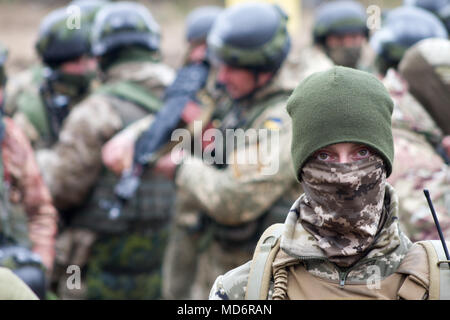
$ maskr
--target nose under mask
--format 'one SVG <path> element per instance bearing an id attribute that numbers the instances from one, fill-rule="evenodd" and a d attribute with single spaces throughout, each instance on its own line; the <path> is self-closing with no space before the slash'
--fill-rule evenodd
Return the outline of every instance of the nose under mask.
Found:
<path id="1" fill-rule="evenodd" d="M 348 266 L 359 260 L 363 253 L 372 244 L 377 233 L 384 208 L 384 201 L 386 178 L 386 170 L 382 159 L 376 156 L 350 163 L 328 163 L 318 160 L 311 160 L 302 168 L 302 185 L 306 196 L 300 206 L 300 217 L 303 227 L 315 237 L 320 247 L 331 261 L 342 266 Z"/>

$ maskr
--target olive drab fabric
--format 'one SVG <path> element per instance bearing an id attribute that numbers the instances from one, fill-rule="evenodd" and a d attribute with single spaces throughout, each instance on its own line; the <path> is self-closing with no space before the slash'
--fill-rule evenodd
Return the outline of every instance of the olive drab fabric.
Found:
<path id="1" fill-rule="evenodd" d="M 35 147 L 43 147 L 49 143 L 50 137 L 50 130 L 44 104 L 40 96 L 39 87 L 43 80 L 44 67 L 41 65 L 36 65 L 10 78 L 6 86 L 6 94 L 8 97 L 5 104 L 5 113 L 13 116 L 14 120 L 25 133 Z"/>
<path id="2" fill-rule="evenodd" d="M 296 174 L 299 175 L 300 170 L 310 155 L 317 150 L 331 144 L 350 141 L 364 144 L 376 150 L 386 162 L 387 176 L 391 174 L 394 154 L 393 141 L 391 130 L 391 116 L 393 109 L 393 102 L 387 90 L 377 78 L 369 73 L 345 67 L 337 66 L 323 72 L 313 74 L 298 85 L 289 99 L 287 109 L 292 118 L 293 130 L 293 141 L 291 149 Z M 327 123 L 327 130 L 316 130 Z M 372 119 L 369 123 L 366 119 Z M 342 114 L 346 115 L 345 119 Z"/>

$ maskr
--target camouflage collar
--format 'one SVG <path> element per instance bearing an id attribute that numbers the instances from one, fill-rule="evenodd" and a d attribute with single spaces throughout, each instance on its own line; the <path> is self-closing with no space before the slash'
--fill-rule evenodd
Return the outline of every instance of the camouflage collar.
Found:
<path id="1" fill-rule="evenodd" d="M 118 81 L 129 81 L 149 85 L 150 88 L 155 87 L 166 87 L 171 84 L 174 79 L 175 75 L 174 71 L 171 68 L 164 64 L 159 62 L 141 61 L 133 61 L 131 62 L 121 63 L 111 67 L 106 73 L 106 77 L 108 83 Z"/>
<path id="2" fill-rule="evenodd" d="M 410 241 L 399 228 L 398 217 L 398 198 L 392 186 L 386 183 L 386 192 L 390 197 L 389 210 L 383 226 L 377 235 L 373 244 L 366 255 L 359 261 L 345 271 L 346 276 L 351 272 L 353 279 L 365 280 L 368 276 L 367 271 L 367 265 L 377 265 L 383 278 L 393 273 L 397 268 L 411 245 Z M 309 233 L 305 230 L 299 221 L 299 213 L 297 208 L 305 195 L 303 194 L 293 205 L 285 221 L 285 229 L 281 239 L 280 249 L 291 258 L 288 258 L 284 255 L 282 264 L 275 261 L 276 268 L 301 262 L 305 263 L 308 270 L 320 270 L 318 274 L 334 280 L 339 279 L 343 270 L 328 261 L 326 256 L 319 246 L 316 239 Z"/>

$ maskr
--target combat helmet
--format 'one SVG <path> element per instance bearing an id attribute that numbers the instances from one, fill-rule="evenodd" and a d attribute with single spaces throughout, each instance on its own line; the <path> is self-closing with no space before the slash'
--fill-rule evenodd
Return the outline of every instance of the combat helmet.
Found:
<path id="1" fill-rule="evenodd" d="M 198 8 L 194 10 L 187 16 L 186 21 L 186 39 L 190 42 L 205 42 L 208 34 L 211 29 L 213 24 L 215 20 L 218 16 L 223 10 L 223 8 L 216 6 L 204 6 Z"/>
<path id="2" fill-rule="evenodd" d="M 447 32 L 441 21 L 431 13 L 423 9 L 416 7 L 404 6 L 389 11 L 386 15 L 381 29 L 374 33 L 370 41 L 372 47 L 377 55 L 376 63 L 380 72 L 384 74 L 390 66 L 396 69 L 406 50 L 413 45 L 421 40 L 428 38 L 447 38 Z"/>
<path id="3" fill-rule="evenodd" d="M 404 0 L 404 5 L 407 5 L 419 7 L 429 11 L 435 14 L 444 24 L 448 32 L 450 32 L 450 1 L 446 0 Z"/>
<path id="4" fill-rule="evenodd" d="M 406 6 L 416 6 L 431 12 L 435 14 L 437 14 L 439 10 L 443 7 L 448 4 L 448 0 L 404 0 L 403 3 Z"/>
<path id="5" fill-rule="evenodd" d="M 366 14 L 363 6 L 359 3 L 355 1 L 336 1 L 321 5 L 318 9 L 315 17 L 315 21 L 313 29 L 313 37 L 316 44 L 324 45 L 327 36 L 332 35 L 340 35 L 350 33 L 363 33 L 367 39 L 369 31 L 366 24 Z"/>
<path id="6" fill-rule="evenodd" d="M 39 31 L 38 38 L 35 45 L 37 52 L 45 64 L 54 67 L 64 62 L 76 59 L 84 55 L 89 55 L 91 50 L 90 41 L 90 31 L 94 17 L 99 8 L 106 3 L 103 1 L 95 1 L 89 1 L 90 5 L 86 5 L 83 1 L 78 1 L 66 7 L 54 10 L 44 18 L 40 26 Z"/>
<path id="7" fill-rule="evenodd" d="M 92 30 L 92 51 L 95 56 L 101 56 L 112 52 L 118 49 L 129 46 L 138 46 L 143 47 L 151 51 L 159 51 L 160 45 L 160 27 L 146 7 L 139 3 L 127 2 L 124 1 L 108 5 L 98 12 Z"/>
<path id="8" fill-rule="evenodd" d="M 448 4 L 439 9 L 438 14 L 438 16 L 446 27 L 448 33 L 450 33 L 450 1 Z"/>
<path id="9" fill-rule="evenodd" d="M 209 47 L 211 59 L 221 61 L 233 67 L 244 68 L 256 71 L 269 71 L 274 72 L 278 70 L 285 59 L 290 49 L 291 41 L 286 26 L 288 17 L 285 13 L 279 6 L 265 3 L 243 3 L 231 7 L 222 12 L 215 21 L 207 39 L 208 49 Z"/>

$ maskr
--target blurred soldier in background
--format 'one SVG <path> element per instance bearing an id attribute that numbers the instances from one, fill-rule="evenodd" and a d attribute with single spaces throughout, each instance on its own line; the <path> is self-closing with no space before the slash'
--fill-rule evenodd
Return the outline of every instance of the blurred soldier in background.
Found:
<path id="1" fill-rule="evenodd" d="M 444 24 L 448 32 L 450 32 L 450 1 L 446 0 L 435 0 L 431 1 L 427 0 L 404 0 L 403 3 L 407 6 L 416 6 L 422 8 L 431 12 L 437 16 Z"/>
<path id="2" fill-rule="evenodd" d="M 394 123 L 394 127 L 400 127 L 408 129 L 423 135 L 432 146 L 437 149 L 442 149 L 441 144 L 443 136 L 442 131 L 422 105 L 409 93 L 407 83 L 398 72 L 397 67 L 406 50 L 419 41 L 428 38 L 447 38 L 447 33 L 442 23 L 432 14 L 422 9 L 414 7 L 401 7 L 392 10 L 387 13 L 383 23 L 383 27 L 373 35 L 370 42 L 377 54 L 376 58 L 378 70 L 383 82 L 388 89 L 395 102 L 395 106 L 392 118 Z M 413 20 L 417 22 L 413 25 L 409 22 Z"/>
<path id="3" fill-rule="evenodd" d="M 423 40 L 408 50 L 403 57 L 399 66 L 399 72 L 408 83 L 409 90 L 414 97 L 421 103 L 441 129 L 444 135 L 450 135 L 450 41 L 445 39 L 440 39 L 435 38 Z"/>
<path id="4" fill-rule="evenodd" d="M 394 119 L 395 130 L 396 155 L 399 165 L 394 167 L 394 175 L 391 180 L 399 195 L 400 200 L 401 221 L 412 240 L 437 239 L 438 234 L 428 207 L 423 195 L 423 187 L 429 189 L 444 235 L 448 240 L 450 236 L 450 172 L 449 168 L 428 143 L 423 136 L 414 131 L 413 127 L 409 128 L 397 121 L 398 117 Z M 423 40 L 407 50 L 399 65 L 400 74 L 408 81 L 407 87 L 441 126 L 442 130 L 448 135 L 447 127 L 450 120 L 449 108 L 450 104 L 449 76 L 450 64 L 450 42 L 445 39 L 432 38 Z M 425 118 L 417 119 L 409 118 L 419 124 L 423 124 Z M 449 156 L 442 147 L 439 153 Z M 414 104 L 410 103 L 404 107 L 414 108 Z M 398 104 L 398 100 L 394 95 L 394 101 Z"/>
<path id="5" fill-rule="evenodd" d="M 252 248 L 265 226 L 284 219 L 286 205 L 299 190 L 294 185 L 295 179 L 289 157 L 278 148 L 286 145 L 290 138 L 290 126 L 285 109 L 285 101 L 293 88 L 290 70 L 282 69 L 290 48 L 290 38 L 286 29 L 287 15 L 277 6 L 260 3 L 234 5 L 221 13 L 215 22 L 208 36 L 208 47 L 212 58 L 218 65 L 217 80 L 221 82 L 233 102 L 229 111 L 222 115 L 214 115 L 210 125 L 226 140 L 230 132 L 260 130 L 279 135 L 280 140 L 270 146 L 273 153 L 263 155 L 257 150 L 270 143 L 268 138 L 254 137 L 243 143 L 239 143 L 229 150 L 215 140 L 203 151 L 223 155 L 223 162 L 208 164 L 198 157 L 189 156 L 175 169 L 174 160 L 166 156 L 158 162 L 155 169 L 175 178 L 177 189 L 176 214 L 164 263 L 164 297 L 168 299 L 205 299 L 216 276 L 231 267 L 236 266 L 250 259 Z M 246 152 L 257 156 L 257 163 L 249 163 L 248 159 L 238 162 Z M 316 69 L 332 65 L 326 60 L 316 59 Z M 264 169 L 278 163 L 277 171 L 271 174 L 264 173 Z M 300 70 L 295 76 L 302 77 Z"/>
<path id="6" fill-rule="evenodd" d="M 8 100 L 6 104 L 6 114 L 14 114 L 14 119 L 27 135 L 35 148 L 49 147 L 58 140 L 59 132 L 63 122 L 74 105 L 80 101 L 89 93 L 90 85 L 96 74 L 96 59 L 90 55 L 90 42 L 89 38 L 91 25 L 97 11 L 106 1 L 75 1 L 72 8 L 79 8 L 79 21 L 75 21 L 73 15 L 69 10 L 70 6 L 55 10 L 46 16 L 40 26 L 36 48 L 42 64 L 34 67 L 13 78 L 7 89 Z M 78 22 L 79 26 L 70 24 Z"/>
<path id="7" fill-rule="evenodd" d="M 389 69 L 397 69 L 398 64 L 407 49 L 422 39 L 434 37 L 439 38 L 447 38 L 448 35 L 445 27 L 439 19 L 429 12 L 423 9 L 415 7 L 404 6 L 388 11 L 383 20 L 381 29 L 375 32 L 370 39 L 370 44 L 377 55 L 375 62 L 378 71 L 383 77 Z M 411 21 L 415 22 L 413 25 Z"/>
<path id="8" fill-rule="evenodd" d="M 398 65 L 408 49 L 419 41 L 428 38 L 447 38 L 447 33 L 442 23 L 432 14 L 422 9 L 413 7 L 402 7 L 391 10 L 387 13 L 383 22 L 383 27 L 372 36 L 371 43 L 377 53 L 377 67 L 383 82 L 394 101 L 394 110 L 392 116 L 392 126 L 395 149 L 395 158 L 393 172 L 388 180 L 397 191 L 399 198 L 400 219 L 407 235 L 414 241 L 434 238 L 438 236 L 423 193 L 423 187 L 429 189 L 433 202 L 438 208 L 439 215 L 445 233 L 447 233 L 449 213 L 445 203 L 448 196 L 448 167 L 445 163 L 447 156 L 442 144 L 443 136 L 442 130 L 426 110 L 432 106 L 425 107 L 410 93 L 408 83 L 398 72 Z M 422 104 L 431 102 L 421 99 Z M 416 21 L 412 26 L 411 21 Z M 438 94 L 433 90 L 433 95 Z"/>
<path id="9" fill-rule="evenodd" d="M 43 181 L 29 141 L 24 134 L 11 118 L 3 116 L 3 108 L 0 108 L 0 140 L 1 144 L 0 173 L 0 265 L 12 269 L 42 300 L 46 295 L 46 276 L 51 275 L 55 253 L 54 243 L 57 230 L 58 215 L 52 203 L 51 196 Z M 4 106 L 4 88 L 6 81 L 4 66 L 7 55 L 6 50 L 0 45 L 0 107 Z"/>
<path id="10" fill-rule="evenodd" d="M 106 144 L 103 148 L 102 154 L 105 165 L 117 173 L 122 173 L 122 177 L 115 190 L 118 197 L 127 203 L 135 196 L 136 191 L 117 192 L 123 189 L 128 190 L 129 181 L 140 178 L 145 172 L 150 170 L 151 162 L 159 159 L 162 150 L 166 152 L 170 151 L 170 140 L 173 130 L 180 127 L 192 129 L 192 121 L 203 119 L 204 123 L 209 121 L 212 112 L 219 113 L 220 108 L 214 108 L 218 104 L 225 109 L 229 105 L 228 99 L 216 82 L 216 67 L 212 65 L 209 59 L 206 39 L 214 21 L 222 10 L 220 7 L 206 6 L 197 8 L 190 13 L 186 20 L 186 39 L 188 43 L 188 48 L 183 65 L 177 72 L 176 78 L 166 91 L 164 97 L 164 105 L 153 120 L 147 117 L 124 129 Z M 185 250 L 182 255 L 177 256 L 176 262 L 179 272 L 176 279 L 169 279 L 164 288 L 175 286 L 188 287 L 187 282 L 192 282 L 192 275 L 188 272 L 190 264 L 198 257 Z M 185 238 L 183 248 L 187 247 L 192 238 Z M 178 280 L 183 278 L 183 282 Z M 135 184 L 136 188 L 140 186 Z"/>
<path id="11" fill-rule="evenodd" d="M 341 65 L 353 68 L 364 69 L 370 69 L 369 63 L 364 55 L 366 45 L 369 33 L 366 23 L 367 19 L 365 9 L 359 2 L 351 1 L 334 1 L 328 2 L 317 8 L 313 29 L 313 35 L 314 43 L 322 49 L 331 59 L 337 65 Z"/>
<path id="12" fill-rule="evenodd" d="M 117 181 L 117 177 L 102 166 L 101 151 L 103 144 L 120 129 L 149 114 L 157 112 L 161 105 L 160 97 L 168 84 L 173 81 L 174 71 L 161 62 L 159 26 L 150 13 L 143 5 L 131 2 L 120 2 L 107 5 L 98 12 L 92 30 L 92 52 L 98 58 L 104 84 L 74 108 L 65 121 L 60 134 L 60 139 L 51 150 L 41 150 L 37 160 L 46 167 L 44 176 L 54 197 L 56 205 L 63 210 L 70 210 L 64 216 L 69 226 L 58 242 L 58 262 L 64 274 L 66 265 L 75 264 L 83 268 L 86 284 L 80 292 L 66 290 L 64 277 L 60 281 L 63 297 L 85 297 L 93 299 L 157 299 L 160 295 L 160 266 L 167 236 L 166 226 L 170 218 L 173 189 L 172 182 L 164 178 L 151 175 L 144 177 L 140 193 L 118 216 L 110 216 L 110 201 L 112 197 L 112 187 Z"/>
<path id="13" fill-rule="evenodd" d="M 216 69 L 211 64 L 208 58 L 206 39 L 209 31 L 218 14 L 222 11 L 222 7 L 210 6 L 204 6 L 193 10 L 186 19 L 186 39 L 188 43 L 188 49 L 185 55 L 182 67 L 178 69 L 174 82 L 168 87 L 164 95 L 164 105 L 153 122 L 153 116 L 148 116 L 127 127 L 108 141 L 103 148 L 102 153 L 103 162 L 110 169 L 118 174 L 131 167 L 134 159 L 133 166 L 145 166 L 150 158 L 165 145 L 169 142 L 173 130 L 186 125 L 196 119 L 205 111 L 205 104 L 213 104 L 224 98 L 223 91 L 218 88 L 215 77 Z M 135 144 L 139 136 L 139 141 Z"/>

